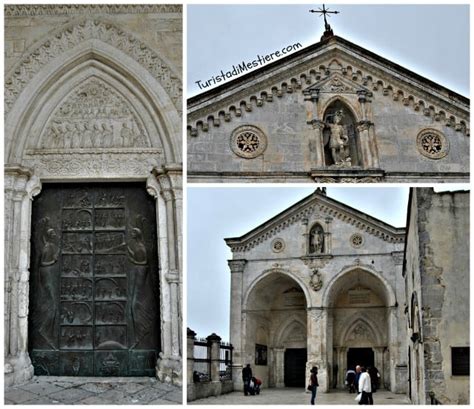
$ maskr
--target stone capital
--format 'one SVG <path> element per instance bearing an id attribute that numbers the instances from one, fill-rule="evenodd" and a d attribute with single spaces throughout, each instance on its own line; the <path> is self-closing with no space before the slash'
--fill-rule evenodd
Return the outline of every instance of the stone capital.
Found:
<path id="1" fill-rule="evenodd" d="M 231 271 L 231 273 L 243 273 L 247 260 L 243 259 L 240 259 L 236 260 L 228 260 L 228 264 Z"/>
<path id="2" fill-rule="evenodd" d="M 171 283 L 180 284 L 179 275 L 177 271 L 170 271 L 169 273 L 165 275 L 165 278 L 167 282 L 171 284 Z"/>
<path id="3" fill-rule="evenodd" d="M 357 130 L 360 132 L 364 131 L 368 131 L 373 124 L 372 122 L 368 121 L 360 121 L 357 125 Z"/>

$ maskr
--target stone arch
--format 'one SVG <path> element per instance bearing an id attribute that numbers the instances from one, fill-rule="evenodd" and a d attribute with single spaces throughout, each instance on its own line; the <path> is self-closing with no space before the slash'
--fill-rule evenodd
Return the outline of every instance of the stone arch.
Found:
<path id="1" fill-rule="evenodd" d="M 356 328 L 358 324 L 362 324 L 369 329 L 371 335 L 376 345 L 382 345 L 384 338 L 378 329 L 369 317 L 364 314 L 356 313 L 349 317 L 345 320 L 343 325 L 346 329 L 341 335 L 340 339 L 338 340 L 340 345 L 347 344 L 348 338 L 352 331 Z"/>
<path id="2" fill-rule="evenodd" d="M 357 122 L 362 120 L 362 113 L 359 109 L 359 107 L 354 107 L 352 102 L 342 95 L 334 95 L 322 104 L 319 109 L 319 117 L 324 119 L 324 114 L 327 110 L 334 102 L 339 101 L 345 105 L 350 111 L 353 116 Z"/>
<path id="3" fill-rule="evenodd" d="M 296 326 L 301 327 L 306 333 L 306 323 L 297 314 L 293 314 L 288 317 L 285 321 L 281 323 L 279 327 L 276 329 L 274 339 L 275 339 L 274 346 L 282 346 L 284 342 L 287 337 L 289 331 Z"/>
<path id="4" fill-rule="evenodd" d="M 381 273 L 377 272 L 373 267 L 366 265 L 354 265 L 352 266 L 348 266 L 344 268 L 337 274 L 331 278 L 323 292 L 322 299 L 322 306 L 328 308 L 332 307 L 334 295 L 339 291 L 338 283 L 341 283 L 342 279 L 350 274 L 358 271 L 364 274 L 368 275 L 368 277 L 373 278 L 373 284 L 375 284 L 379 290 L 383 292 L 387 307 L 393 307 L 396 303 L 396 298 L 395 293 L 391 286 Z"/>
<path id="5" fill-rule="evenodd" d="M 37 63 L 30 73 L 31 77 L 21 90 L 17 87 L 15 98 L 11 100 L 11 107 L 5 121 L 6 147 L 5 151 L 7 163 L 20 163 L 31 136 L 31 128 L 44 110 L 50 108 L 50 98 L 58 97 L 64 89 L 70 88 L 68 84 L 92 67 L 110 79 L 121 82 L 140 103 L 153 121 L 159 132 L 166 164 L 181 161 L 181 132 L 179 111 L 175 106 L 176 102 L 169 93 L 169 87 L 164 86 L 142 61 L 138 61 L 119 48 L 93 36 L 86 40 L 78 43 L 71 47 L 56 52 L 55 58 L 45 59 L 42 65 Z M 18 80 L 13 73 L 6 83 L 6 94 L 9 95 L 8 84 L 16 84 Z M 33 52 L 40 55 L 47 42 Z M 25 70 L 24 64 L 15 69 L 21 72 Z M 70 29 L 73 33 L 76 26 Z"/>
<path id="6" fill-rule="evenodd" d="M 310 294 L 306 285 L 302 280 L 289 270 L 280 268 L 273 268 L 271 269 L 265 270 L 262 274 L 253 280 L 246 290 L 244 294 L 242 306 L 244 310 L 248 308 L 249 297 L 257 286 L 261 284 L 267 278 L 276 274 L 280 274 L 288 277 L 297 283 L 299 287 L 303 292 L 305 297 L 306 305 L 308 308 L 310 305 L 310 301 L 311 299 Z"/>

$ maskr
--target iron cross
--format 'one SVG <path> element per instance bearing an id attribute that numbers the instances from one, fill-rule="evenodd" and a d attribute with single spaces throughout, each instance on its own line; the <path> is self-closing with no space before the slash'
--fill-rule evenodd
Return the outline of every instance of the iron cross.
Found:
<path id="1" fill-rule="evenodd" d="M 309 12 L 314 13 L 319 13 L 319 14 L 324 16 L 325 28 L 325 30 L 329 31 L 330 29 L 330 27 L 328 23 L 327 24 L 326 14 L 338 14 L 341 12 L 337 11 L 329 11 L 329 9 L 326 9 L 324 3 L 322 9 L 320 8 L 317 10 L 309 10 Z"/>

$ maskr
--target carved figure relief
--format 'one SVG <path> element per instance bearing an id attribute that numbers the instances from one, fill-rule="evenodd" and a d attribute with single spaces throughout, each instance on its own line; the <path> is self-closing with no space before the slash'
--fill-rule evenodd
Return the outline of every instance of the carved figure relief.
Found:
<path id="1" fill-rule="evenodd" d="M 37 331 L 47 346 L 53 349 L 57 349 L 57 341 L 55 335 L 58 322 L 58 310 L 56 301 L 58 297 L 58 290 L 55 284 L 59 273 L 57 263 L 59 254 L 58 237 L 55 229 L 51 227 L 49 216 L 38 221 L 37 229 L 38 241 L 43 244 L 40 249 L 40 256 L 37 287 L 39 291 L 39 296 L 35 305 L 35 313 L 33 318 L 37 327 Z"/>
<path id="2" fill-rule="evenodd" d="M 120 148 L 135 147 L 149 147 L 149 139 L 145 129 L 134 110 L 122 95 L 97 78 L 92 78 L 73 91 L 68 97 L 53 113 L 41 137 L 40 149 L 65 149 L 70 150 L 88 148 L 98 149 L 116 147 Z"/>
<path id="3" fill-rule="evenodd" d="M 320 224 L 315 224 L 311 229 L 309 236 L 309 254 L 323 254 L 325 246 L 324 239 L 324 230 Z"/>
<path id="4" fill-rule="evenodd" d="M 346 126 L 341 123 L 345 113 L 341 110 L 339 110 L 332 116 L 332 121 L 326 123 L 330 130 L 329 143 L 329 147 L 334 165 L 346 167 L 351 165 L 351 159 L 348 147 L 349 138 Z M 326 119 L 327 121 L 331 117 L 327 115 Z"/>
<path id="5" fill-rule="evenodd" d="M 347 341 L 353 341 L 351 342 L 358 341 L 368 341 L 370 338 L 370 332 L 366 326 L 366 325 L 360 323 L 356 325 L 356 326 L 352 331 L 350 335 L 348 336 Z"/>
<path id="6" fill-rule="evenodd" d="M 311 288 L 315 291 L 319 291 L 322 287 L 323 286 L 322 275 L 320 271 L 316 268 L 314 269 L 313 270 L 311 275 L 310 284 Z"/>

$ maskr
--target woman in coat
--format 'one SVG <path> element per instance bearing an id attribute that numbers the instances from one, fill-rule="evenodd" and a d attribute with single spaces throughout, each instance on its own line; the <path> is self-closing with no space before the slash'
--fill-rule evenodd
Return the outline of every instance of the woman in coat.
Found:
<path id="1" fill-rule="evenodd" d="M 310 372 L 311 373 L 309 386 L 311 387 L 311 405 L 314 405 L 316 396 L 317 388 L 319 386 L 318 382 L 317 375 L 318 370 L 317 367 L 313 367 Z"/>

